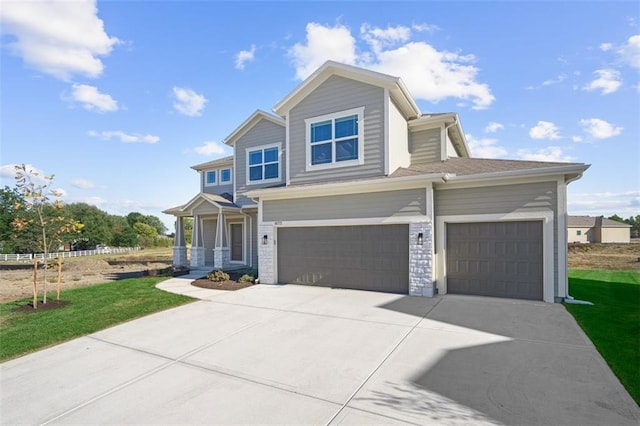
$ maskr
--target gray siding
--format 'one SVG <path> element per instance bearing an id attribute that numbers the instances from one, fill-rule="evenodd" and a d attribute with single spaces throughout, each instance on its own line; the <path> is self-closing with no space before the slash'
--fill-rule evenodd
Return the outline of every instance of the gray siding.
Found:
<path id="1" fill-rule="evenodd" d="M 335 181 L 366 177 L 379 176 L 384 175 L 384 89 L 338 76 L 332 76 L 291 110 L 289 115 L 290 137 L 290 183 L 295 184 L 302 183 Z M 364 106 L 364 164 L 361 165 L 306 172 L 306 134 L 305 119 L 337 112 Z"/>
<path id="2" fill-rule="evenodd" d="M 215 194 L 219 195 L 224 193 L 233 194 L 233 184 L 225 184 L 223 185 L 222 185 L 203 186 L 203 191 L 204 193 Z"/>
<path id="3" fill-rule="evenodd" d="M 534 183 L 445 190 L 436 190 L 434 196 L 434 206 L 436 216 L 450 215 L 495 214 L 517 212 L 552 211 L 554 216 L 554 290 L 556 295 L 558 288 L 558 249 L 557 245 L 558 237 L 557 185 L 556 181 Z"/>
<path id="4" fill-rule="evenodd" d="M 389 191 L 374 193 L 355 194 L 284 200 L 263 201 L 263 221 L 267 222 L 278 221 L 312 220 L 323 220 L 355 218 L 394 217 L 426 215 L 426 189 L 412 189 L 411 190 Z"/>
<path id="5" fill-rule="evenodd" d="M 236 141 L 235 148 L 236 168 L 234 172 L 234 177 L 236 180 L 236 196 L 235 203 L 241 206 L 248 204 L 255 204 L 255 202 L 245 196 L 244 193 L 255 189 L 277 185 L 279 183 L 257 184 L 247 185 L 247 178 L 246 149 L 259 146 L 277 143 L 281 143 L 280 172 L 281 182 L 283 185 L 286 181 L 285 128 L 269 121 L 263 120 L 259 122 L 244 135 Z"/>
<path id="6" fill-rule="evenodd" d="M 441 161 L 441 132 L 439 128 L 434 128 L 410 133 L 409 140 L 411 159 L 411 164 L 413 165 L 427 163 L 437 161 Z"/>

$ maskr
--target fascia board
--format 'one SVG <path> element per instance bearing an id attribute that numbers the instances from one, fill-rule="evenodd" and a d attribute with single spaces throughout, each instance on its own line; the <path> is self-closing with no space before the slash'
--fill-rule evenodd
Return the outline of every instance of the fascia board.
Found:
<path id="1" fill-rule="evenodd" d="M 228 136 L 223 140 L 223 143 L 232 146 L 236 143 L 234 142 L 241 137 L 257 124 L 260 120 L 264 119 L 273 123 L 280 126 L 285 127 L 285 122 L 282 118 L 274 116 L 261 110 L 257 110 L 239 126 Z"/>
<path id="2" fill-rule="evenodd" d="M 288 187 L 259 189 L 247 192 L 246 195 L 253 199 L 268 200 L 298 198 L 374 192 L 378 192 L 402 189 L 408 189 L 425 187 L 429 182 L 442 182 L 447 175 L 442 173 L 420 175 L 396 178 L 386 178 L 378 180 L 372 180 L 330 183 L 324 184 L 295 187 Z"/>
<path id="3" fill-rule="evenodd" d="M 448 113 L 431 117 L 427 116 L 422 116 L 414 120 L 408 121 L 408 126 L 411 131 L 417 131 L 429 129 L 437 127 L 444 123 L 445 124 L 449 123 L 456 119 L 456 113 Z"/>
<path id="4" fill-rule="evenodd" d="M 577 174 L 581 175 L 591 165 L 573 165 L 569 166 L 561 166 L 545 168 L 509 171 L 498 172 L 478 174 L 462 175 L 451 175 L 445 178 L 446 181 L 451 183 L 473 181 L 473 182 L 506 179 L 511 179 L 532 177 L 545 176 L 552 176 L 572 174 Z"/>

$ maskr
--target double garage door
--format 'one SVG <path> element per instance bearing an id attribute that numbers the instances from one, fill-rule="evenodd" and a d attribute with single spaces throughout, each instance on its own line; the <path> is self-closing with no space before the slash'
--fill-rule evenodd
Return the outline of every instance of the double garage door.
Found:
<path id="1" fill-rule="evenodd" d="M 366 226 L 307 227 L 279 228 L 277 234 L 277 252 L 278 282 L 408 294 L 409 234 L 408 225 L 372 225 Z"/>
<path id="2" fill-rule="evenodd" d="M 541 221 L 521 221 L 517 222 L 463 223 L 447 223 L 446 257 L 447 291 L 451 293 L 538 300 L 543 300 L 543 234 Z"/>

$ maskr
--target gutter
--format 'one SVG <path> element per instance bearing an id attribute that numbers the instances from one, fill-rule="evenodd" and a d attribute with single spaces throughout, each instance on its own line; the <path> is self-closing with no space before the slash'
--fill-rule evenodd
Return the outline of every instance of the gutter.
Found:
<path id="1" fill-rule="evenodd" d="M 453 174 L 448 175 L 445 179 L 446 181 L 451 182 L 477 181 L 492 180 L 498 178 L 507 178 L 526 177 L 556 174 L 577 173 L 582 174 L 590 165 L 575 165 L 551 167 L 545 167 L 537 169 L 531 169 L 507 171 L 489 173 L 462 175 L 460 176 Z"/>

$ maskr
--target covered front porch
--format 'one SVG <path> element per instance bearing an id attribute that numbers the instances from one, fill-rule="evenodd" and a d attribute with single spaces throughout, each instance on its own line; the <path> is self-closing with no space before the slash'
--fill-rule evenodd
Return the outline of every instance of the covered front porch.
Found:
<path id="1" fill-rule="evenodd" d="M 253 237 L 255 224 L 253 216 L 245 212 L 231 201 L 220 195 L 201 193 L 184 205 L 166 210 L 165 213 L 176 216 L 176 223 L 173 253 L 173 266 L 178 267 L 187 267 L 191 269 L 229 269 L 245 267 L 252 267 L 254 263 L 252 253 Z M 186 243 L 185 218 L 193 218 L 192 238 L 190 248 Z"/>

